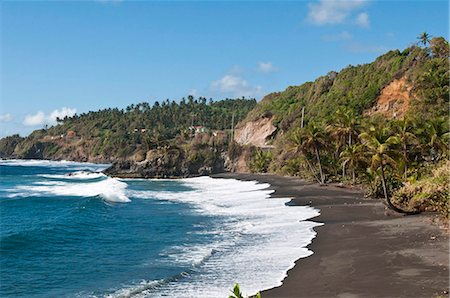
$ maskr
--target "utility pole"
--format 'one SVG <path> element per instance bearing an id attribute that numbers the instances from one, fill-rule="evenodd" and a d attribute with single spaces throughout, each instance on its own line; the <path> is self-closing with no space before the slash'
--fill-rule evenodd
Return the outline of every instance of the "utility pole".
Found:
<path id="1" fill-rule="evenodd" d="M 231 131 L 231 141 L 235 140 L 234 139 L 234 125 L 235 113 L 233 112 L 232 116 Z"/>
<path id="2" fill-rule="evenodd" d="M 304 113 L 305 107 L 302 107 L 302 111 L 301 122 L 301 128 L 305 127 L 304 126 Z"/>

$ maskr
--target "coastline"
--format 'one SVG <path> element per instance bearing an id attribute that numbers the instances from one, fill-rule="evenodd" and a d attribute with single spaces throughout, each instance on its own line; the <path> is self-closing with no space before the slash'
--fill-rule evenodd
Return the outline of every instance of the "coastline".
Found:
<path id="1" fill-rule="evenodd" d="M 218 178 L 231 178 L 241 180 L 255 180 L 262 183 L 269 183 L 274 191 L 271 197 L 290 197 L 292 205 L 308 205 L 320 209 L 320 215 L 313 220 L 325 224 L 315 228 L 317 235 L 307 248 L 313 251 L 313 255 L 296 261 L 296 265 L 289 271 L 281 286 L 261 292 L 262 297 L 286 298 L 295 297 L 437 297 L 441 295 L 448 298 L 449 284 L 449 236 L 435 225 L 431 225 L 433 214 L 423 214 L 411 216 L 404 216 L 388 211 L 380 201 L 364 198 L 360 190 L 328 186 L 321 186 L 291 177 L 261 174 L 222 173 L 210 176 Z"/>
<path id="2" fill-rule="evenodd" d="M 296 178 L 265 174 L 223 173 L 209 176 L 215 178 L 227 178 L 271 184 L 270 189 L 275 191 L 270 197 L 292 198 L 288 204 L 304 206 L 309 205 L 320 210 L 320 215 L 311 220 L 325 224 L 314 229 L 318 234 L 307 247 L 314 254 L 297 260 L 294 267 L 289 270 L 281 286 L 262 291 L 262 297 L 286 298 L 297 297 L 448 297 L 449 285 L 449 235 L 430 223 L 434 216 L 430 214 L 407 216 L 400 215 L 387 210 L 381 201 L 364 198 L 361 190 L 338 187 L 332 185 L 322 186 Z"/>

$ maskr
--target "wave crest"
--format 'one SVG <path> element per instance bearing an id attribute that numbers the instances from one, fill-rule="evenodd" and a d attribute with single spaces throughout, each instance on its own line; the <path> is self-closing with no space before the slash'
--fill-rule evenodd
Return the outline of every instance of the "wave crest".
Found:
<path id="1" fill-rule="evenodd" d="M 12 190 L 13 193 L 9 196 L 22 196 L 26 197 L 33 196 L 40 196 L 45 195 L 50 196 L 92 197 L 99 196 L 105 200 L 111 202 L 130 202 L 130 199 L 126 195 L 127 184 L 117 179 L 106 176 L 104 174 L 100 173 L 75 172 L 73 176 L 67 175 L 47 175 L 47 178 L 58 179 L 62 179 L 58 180 L 41 181 L 33 184 L 34 185 L 18 186 Z M 101 180 L 88 182 L 84 180 L 102 178 Z M 60 180 L 71 180 L 69 181 L 62 181 Z"/>

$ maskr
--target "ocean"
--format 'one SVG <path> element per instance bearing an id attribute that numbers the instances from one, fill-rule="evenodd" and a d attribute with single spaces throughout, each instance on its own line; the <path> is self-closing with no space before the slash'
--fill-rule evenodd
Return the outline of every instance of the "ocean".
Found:
<path id="1" fill-rule="evenodd" d="M 261 290 L 279 286 L 296 260 L 313 254 L 306 247 L 316 235 L 312 228 L 321 224 L 307 220 L 319 215 L 319 210 L 306 206 L 287 206 L 288 198 L 270 198 L 270 185 L 256 182 L 203 177 L 174 180 L 122 179 L 111 178 L 101 173 L 108 165 L 84 163 L 29 160 L 2 160 L 0 167 L 0 297 L 228 297 L 235 282 L 239 283 L 244 293 L 253 294 Z"/>

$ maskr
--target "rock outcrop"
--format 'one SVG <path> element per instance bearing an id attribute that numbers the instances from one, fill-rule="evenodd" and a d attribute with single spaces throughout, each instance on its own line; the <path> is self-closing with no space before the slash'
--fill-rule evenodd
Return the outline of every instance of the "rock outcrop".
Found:
<path id="1" fill-rule="evenodd" d="M 132 178 L 174 178 L 191 177 L 219 173 L 224 171 L 225 160 L 219 154 L 215 158 L 208 160 L 200 159 L 193 159 L 187 158 L 184 150 L 174 149 L 169 150 L 154 150 L 148 151 L 144 160 L 138 161 L 135 159 L 119 160 L 112 163 L 111 167 L 105 170 L 104 173 L 113 177 Z"/>
<path id="2" fill-rule="evenodd" d="M 368 115 L 381 114 L 388 118 L 401 118 L 405 114 L 408 109 L 410 102 L 412 98 L 411 92 L 412 88 L 407 82 L 406 77 L 402 77 L 402 78 L 394 80 L 381 90 L 381 93 L 377 99 L 376 103 L 370 110 L 365 113 Z"/>
<path id="3" fill-rule="evenodd" d="M 254 121 L 242 123 L 236 127 L 234 139 L 238 144 L 243 145 L 252 145 L 258 147 L 265 148 L 269 148 L 272 146 L 266 143 L 270 137 L 271 137 L 276 130 L 276 128 L 272 123 L 274 116 L 268 115 L 269 116 L 264 116 Z"/>

